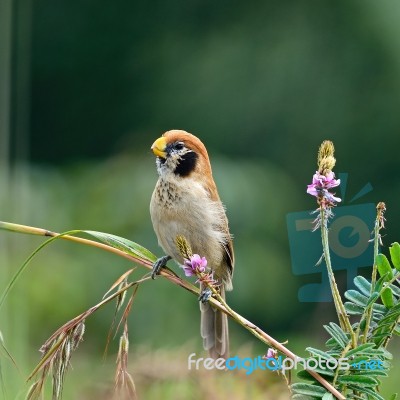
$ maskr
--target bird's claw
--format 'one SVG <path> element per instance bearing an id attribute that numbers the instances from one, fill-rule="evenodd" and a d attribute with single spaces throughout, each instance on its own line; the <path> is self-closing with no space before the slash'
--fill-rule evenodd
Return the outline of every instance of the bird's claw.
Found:
<path id="1" fill-rule="evenodd" d="M 202 302 L 200 303 L 205 303 L 211 298 L 212 294 L 211 288 L 207 287 L 205 288 L 204 288 L 200 294 L 199 298 L 197 299 Z"/>
<path id="2" fill-rule="evenodd" d="M 159 274 L 161 269 L 166 266 L 167 262 L 171 259 L 171 257 L 167 255 L 157 259 L 153 264 L 153 266 L 151 276 L 152 279 L 155 279 L 156 275 L 158 275 Z"/>

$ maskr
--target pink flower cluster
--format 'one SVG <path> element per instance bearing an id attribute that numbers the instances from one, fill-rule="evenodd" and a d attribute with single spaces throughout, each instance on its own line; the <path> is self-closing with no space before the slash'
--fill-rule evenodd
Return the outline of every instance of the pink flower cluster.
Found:
<path id="1" fill-rule="evenodd" d="M 329 204 L 333 205 L 337 202 L 341 202 L 340 198 L 329 192 L 329 189 L 336 187 L 340 185 L 340 179 L 335 179 L 335 175 L 332 171 L 328 172 L 326 176 L 321 174 L 317 171 L 313 176 L 313 180 L 311 184 L 307 186 L 307 193 L 318 198 L 320 200 L 326 200 Z"/>
<path id="2" fill-rule="evenodd" d="M 206 271 L 207 263 L 207 261 L 205 257 L 201 257 L 197 254 L 195 254 L 189 259 L 191 260 L 185 260 L 185 262 L 183 266 L 182 267 L 187 277 L 195 275 L 198 273 L 202 273 Z"/>

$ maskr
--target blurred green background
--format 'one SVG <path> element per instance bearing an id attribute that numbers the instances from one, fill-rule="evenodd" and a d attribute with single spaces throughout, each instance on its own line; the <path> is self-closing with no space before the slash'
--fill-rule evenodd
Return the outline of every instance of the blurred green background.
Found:
<path id="1" fill-rule="evenodd" d="M 226 206 L 235 243 L 236 263 L 233 292 L 227 297 L 232 307 L 281 341 L 289 340 L 289 347 L 303 355 L 307 345 L 316 347 L 327 339 L 322 325 L 335 318 L 332 303 L 299 303 L 296 292 L 305 283 L 318 282 L 319 275 L 293 276 L 286 227 L 286 214 L 315 208 L 315 201 L 304 192 L 316 168 L 316 152 L 321 140 L 330 139 L 336 144 L 337 172 L 349 172 L 348 197 L 352 197 L 369 181 L 375 189 L 357 203 L 385 201 L 388 209 L 384 245 L 400 240 L 399 183 L 400 115 L 400 3 L 395 0 L 362 0 L 328 2 L 171 0 L 150 2 L 118 0 L 103 4 L 93 1 L 3 0 L 0 6 L 0 219 L 53 230 L 88 229 L 112 233 L 136 241 L 161 256 L 147 209 L 157 177 L 150 145 L 163 131 L 182 128 L 199 136 L 208 147 L 219 192 Z M 100 300 L 105 291 L 131 264 L 97 250 L 59 241 L 40 253 L 20 280 L 0 312 L 0 329 L 20 368 L 20 374 L 3 359 L 2 366 L 10 400 L 26 392 L 24 380 L 39 358 L 38 348 L 57 327 Z M 194 297 L 160 279 L 140 287 L 130 318 L 132 372 L 145 399 L 202 398 L 205 389 L 190 397 L 183 387 L 182 394 L 168 396 L 163 382 L 176 382 L 186 374 L 186 355 L 201 351 L 198 306 Z M 114 311 L 111 305 L 88 320 L 85 340 L 78 352 L 71 377 L 67 377 L 67 399 L 100 397 L 112 385 L 116 339 L 104 364 L 100 360 Z M 2 290 L 26 257 L 43 241 L 39 238 L 0 232 L 0 281 Z M 272 388 L 278 378 L 271 374 L 242 380 L 238 398 L 279 398 Z M 253 338 L 232 323 L 232 354 L 257 355 L 266 352 Z M 181 360 L 175 376 L 163 376 L 171 359 Z M 385 395 L 395 388 L 394 376 L 385 382 Z M 225 382 L 217 399 L 221 399 L 234 382 Z M 146 375 L 150 358 L 159 359 Z M 194 383 L 194 376 L 182 381 Z"/>

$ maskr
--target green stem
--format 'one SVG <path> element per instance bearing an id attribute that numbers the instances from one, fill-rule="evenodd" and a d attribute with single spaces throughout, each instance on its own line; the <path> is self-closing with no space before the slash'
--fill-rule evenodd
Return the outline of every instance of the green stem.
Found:
<path id="1" fill-rule="evenodd" d="M 326 212 L 323 206 L 320 207 L 321 227 L 321 234 L 323 250 L 325 260 L 327 268 L 328 276 L 335 307 L 338 317 L 339 322 L 342 329 L 350 334 L 353 348 L 357 347 L 357 341 L 343 303 L 336 283 L 335 278 L 332 267 L 330 255 L 327 223 Z"/>
<path id="2" fill-rule="evenodd" d="M 379 209 L 378 210 L 377 215 L 374 227 L 374 248 L 373 265 L 371 282 L 371 286 L 370 295 L 372 295 L 375 290 L 376 279 L 377 275 L 377 265 L 376 260 L 379 250 L 379 237 L 380 233 L 379 233 L 381 225 L 380 223 L 381 213 Z M 368 339 L 368 332 L 370 328 L 370 325 L 372 317 L 373 309 L 372 304 L 368 309 L 366 317 L 366 322 L 362 342 L 366 343 Z"/>
<path id="3" fill-rule="evenodd" d="M 346 347 L 345 347 L 340 355 L 340 358 L 344 358 L 347 353 L 350 349 L 351 345 L 351 342 L 349 342 Z M 335 372 L 332 384 L 335 386 L 336 384 L 337 379 L 339 375 L 340 369 L 341 368 L 337 368 Z"/>

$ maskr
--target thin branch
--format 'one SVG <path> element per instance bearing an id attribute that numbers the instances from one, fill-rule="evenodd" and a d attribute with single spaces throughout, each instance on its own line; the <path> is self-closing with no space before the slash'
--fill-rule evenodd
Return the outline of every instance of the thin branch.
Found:
<path id="1" fill-rule="evenodd" d="M 152 269 L 152 262 L 128 254 L 121 250 L 99 242 L 67 234 L 61 234 L 47 230 L 28 226 L 4 222 L 0 222 L 0 229 L 22 233 L 62 239 L 99 248 L 135 262 L 142 265 L 150 270 Z M 209 301 L 212 305 L 225 313 L 241 325 L 264 343 L 273 347 L 293 360 L 300 358 L 283 345 L 254 324 L 224 305 L 216 299 L 211 297 Z M 62 332 L 76 324 L 98 309 L 102 304 L 110 300 L 110 297 L 114 298 L 130 287 L 139 282 L 133 282 L 123 288 L 61 327 L 47 340 L 49 342 L 58 336 Z M 164 277 L 171 282 L 185 289 L 199 297 L 199 289 L 188 282 L 181 279 L 171 271 L 165 268 L 161 270 L 160 275 Z M 313 376 L 316 380 L 340 400 L 346 400 L 344 396 L 319 374 L 312 370 L 307 369 L 308 373 Z M 35 370 L 30 376 L 29 379 L 42 368 L 46 362 L 39 364 Z M 73 231 L 77 233 L 82 231 Z"/>

